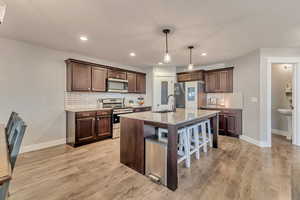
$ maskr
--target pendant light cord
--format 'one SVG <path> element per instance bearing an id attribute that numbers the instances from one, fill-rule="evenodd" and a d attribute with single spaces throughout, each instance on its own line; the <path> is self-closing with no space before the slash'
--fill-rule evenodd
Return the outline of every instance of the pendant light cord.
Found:
<path id="1" fill-rule="evenodd" d="M 168 53 L 168 32 L 166 32 L 166 53 Z"/>
<path id="2" fill-rule="evenodd" d="M 190 64 L 192 64 L 192 48 L 190 48 Z"/>

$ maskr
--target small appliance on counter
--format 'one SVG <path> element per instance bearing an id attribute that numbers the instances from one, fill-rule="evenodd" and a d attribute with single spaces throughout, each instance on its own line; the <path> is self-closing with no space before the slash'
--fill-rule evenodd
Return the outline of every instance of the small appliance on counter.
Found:
<path id="1" fill-rule="evenodd" d="M 142 106 L 143 105 L 145 101 L 144 102 L 144 97 L 141 97 L 141 96 L 137 98 L 137 101 L 138 105 Z"/>

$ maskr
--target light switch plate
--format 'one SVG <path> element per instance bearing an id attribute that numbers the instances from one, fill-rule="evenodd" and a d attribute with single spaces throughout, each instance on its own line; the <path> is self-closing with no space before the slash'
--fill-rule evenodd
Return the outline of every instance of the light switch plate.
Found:
<path id="1" fill-rule="evenodd" d="M 258 98 L 256 97 L 251 97 L 251 102 L 256 103 L 258 102 Z"/>

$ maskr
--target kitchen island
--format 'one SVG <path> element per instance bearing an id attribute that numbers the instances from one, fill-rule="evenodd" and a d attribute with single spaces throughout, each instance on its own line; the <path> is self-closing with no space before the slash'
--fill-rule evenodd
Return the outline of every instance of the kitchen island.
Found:
<path id="1" fill-rule="evenodd" d="M 177 133 L 178 129 L 184 127 L 195 124 L 207 119 L 211 120 L 213 139 L 213 147 L 218 149 L 218 131 L 219 117 L 218 115 L 219 111 L 205 110 L 199 110 L 177 109 L 176 112 L 159 113 L 150 111 L 146 112 L 127 114 L 121 116 L 120 158 L 120 162 L 127 166 L 144 175 L 145 175 L 145 138 L 155 135 L 158 128 L 163 128 L 168 129 L 167 159 L 167 187 L 172 190 L 176 190 L 178 186 L 177 161 Z"/>

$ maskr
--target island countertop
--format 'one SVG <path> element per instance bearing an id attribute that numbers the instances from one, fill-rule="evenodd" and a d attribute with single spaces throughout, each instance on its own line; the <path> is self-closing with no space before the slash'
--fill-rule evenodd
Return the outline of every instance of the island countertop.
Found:
<path id="1" fill-rule="evenodd" d="M 221 111 L 213 110 L 206 110 L 186 109 L 177 109 L 176 112 L 160 113 L 150 111 L 146 112 L 135 113 L 125 114 L 120 116 L 121 118 L 125 118 L 141 120 L 151 122 L 155 122 L 163 124 L 172 125 L 176 125 L 194 120 L 207 117 L 208 118 L 215 115 Z"/>

